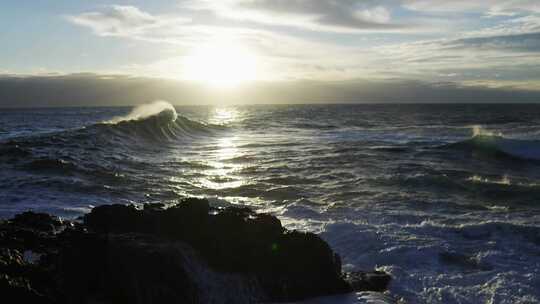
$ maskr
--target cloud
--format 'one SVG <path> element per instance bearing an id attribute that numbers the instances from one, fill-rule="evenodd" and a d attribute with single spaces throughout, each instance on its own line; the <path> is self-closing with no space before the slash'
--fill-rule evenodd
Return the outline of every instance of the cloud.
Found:
<path id="1" fill-rule="evenodd" d="M 290 26 L 319 31 L 342 32 L 375 31 L 398 31 L 406 29 L 410 26 L 393 21 L 391 10 L 378 1 L 340 0 L 342 1 L 326 0 L 311 1 L 307 0 L 226 0 L 220 1 L 200 0 L 190 2 L 185 6 L 196 10 L 210 10 L 223 17 L 231 19 L 248 21 L 256 23 L 284 26 Z"/>
<path id="2" fill-rule="evenodd" d="M 476 82 L 495 83 L 513 77 L 529 87 L 536 87 L 540 82 L 539 76 L 525 79 L 519 75 L 531 76 L 540 71 L 538 64 L 540 60 L 540 17 L 534 13 L 534 3 L 525 1 L 462 1 L 384 0 L 380 1 L 336 0 L 311 1 L 305 0 L 199 0 L 182 2 L 177 11 L 165 15 L 153 14 L 131 6 L 109 6 L 99 11 L 87 12 L 69 17 L 73 23 L 92 29 L 96 35 L 119 37 L 161 43 L 160 48 L 167 50 L 168 57 L 141 63 L 135 63 L 101 72 L 116 72 L 142 76 L 182 78 L 184 57 L 194 47 L 217 40 L 239 45 L 256 53 L 260 63 L 258 80 L 346 80 L 358 78 L 386 79 L 395 77 L 431 81 L 446 81 L 449 77 L 459 83 Z M 494 8 L 517 11 L 528 9 L 530 13 L 503 17 L 495 23 L 492 19 L 473 17 L 485 23 L 475 24 L 474 30 L 458 34 L 449 30 L 443 33 L 447 38 L 429 40 L 426 36 L 409 37 L 404 32 L 385 34 L 381 36 L 359 34 L 365 31 L 392 31 L 391 28 L 403 30 L 408 23 L 396 15 L 404 8 L 416 11 L 406 13 L 415 17 L 439 10 L 445 10 L 484 13 Z M 289 28 L 290 26 L 317 31 L 309 33 Z M 386 41 L 374 42 L 379 36 Z M 451 18 L 447 14 L 436 18 Z"/>
<path id="3" fill-rule="evenodd" d="M 403 0 L 402 3 L 403 7 L 412 10 L 426 12 L 444 13 L 453 12 L 474 12 L 481 13 L 487 16 L 512 16 L 519 13 L 530 12 L 536 13 L 540 12 L 540 3 L 536 0 L 481 0 L 477 1 L 463 0 L 454 0 L 450 1 L 444 0 Z"/>
<path id="4" fill-rule="evenodd" d="M 231 20 L 220 19 L 213 14 L 201 11 L 199 6 L 190 6 L 197 11 L 183 9 L 178 12 L 165 15 L 153 14 L 132 6 L 122 6 L 115 5 L 106 7 L 100 11 L 93 11 L 67 16 L 67 20 L 76 25 L 91 29 L 93 33 L 99 36 L 124 38 L 151 42 L 186 46 L 188 47 L 218 39 L 223 40 L 231 40 L 231 43 L 241 40 L 259 44 L 261 40 L 268 39 L 274 40 L 279 36 L 287 40 L 286 35 L 278 35 L 268 30 L 243 24 L 238 24 Z M 196 15 L 200 20 L 193 20 L 189 15 Z M 279 43 L 274 45 L 279 46 Z"/>
<path id="5" fill-rule="evenodd" d="M 98 36 L 106 36 L 136 38 L 149 38 L 152 32 L 158 34 L 152 39 L 144 39 L 152 41 L 160 41 L 160 36 L 169 31 L 173 28 L 190 22 L 190 19 L 181 17 L 159 16 L 152 15 L 133 6 L 127 6 L 113 5 L 106 7 L 103 11 L 95 12 L 87 12 L 76 15 L 67 16 L 68 20 L 77 25 L 89 28 Z"/>
<path id="6" fill-rule="evenodd" d="M 298 15 L 305 16 L 315 23 L 330 26 L 358 29 L 380 29 L 396 27 L 396 25 L 389 23 L 391 18 L 390 13 L 387 8 L 380 6 L 376 6 L 368 1 L 356 1 L 352 0 L 332 1 L 323 0 L 319 1 L 293 0 L 254 0 L 250 1 L 241 1 L 237 4 L 239 8 L 278 14 Z"/>
<path id="7" fill-rule="evenodd" d="M 486 15 L 490 17 L 503 16 L 514 16 L 523 13 L 540 13 L 540 3 L 536 0 L 519 0 L 515 1 L 497 1 L 494 5 L 490 7 Z"/>
<path id="8" fill-rule="evenodd" d="M 432 40 L 381 46 L 372 48 L 368 56 L 372 60 L 367 64 L 371 69 L 370 73 L 380 78 L 398 77 L 430 81 L 446 81 L 451 74 L 452 80 L 460 84 L 475 83 L 489 83 L 491 87 L 502 87 L 511 84 L 515 86 L 520 83 L 519 87 L 535 89 L 540 88 L 540 32 L 511 35 L 474 37 Z"/>
<path id="9" fill-rule="evenodd" d="M 502 36 L 516 35 L 540 32 L 540 14 L 531 14 L 522 16 L 512 17 L 502 21 L 494 25 L 470 31 L 464 34 L 465 37 L 479 37 Z"/>
<path id="10" fill-rule="evenodd" d="M 95 34 L 102 36 L 126 36 L 140 33 L 157 26 L 159 22 L 157 18 L 132 6 L 123 6 L 115 5 L 108 7 L 104 12 L 89 12 L 74 16 L 68 16 L 68 19 L 75 24 L 91 28 Z"/>
<path id="11" fill-rule="evenodd" d="M 442 0 L 402 0 L 402 6 L 410 10 L 426 12 L 454 12 L 475 11 L 484 10 L 494 5 L 498 1 L 494 0 L 482 0 L 478 1 L 460 0 L 454 0 L 450 1 Z"/>
<path id="12" fill-rule="evenodd" d="M 219 23 L 198 23 L 194 21 L 179 24 L 183 19 L 177 15 L 153 15 L 137 8 L 112 6 L 101 12 L 88 12 L 69 17 L 71 21 L 78 25 L 90 28 L 96 35 L 117 37 L 166 44 L 160 47 L 168 49 L 169 57 L 157 59 L 151 62 L 131 64 L 127 66 L 117 67 L 113 72 L 131 73 L 137 75 L 177 78 L 182 77 L 184 57 L 201 45 L 216 45 L 216 41 L 224 41 L 228 44 L 241 46 L 255 53 L 258 58 L 261 78 L 265 80 L 286 79 L 316 79 L 325 78 L 342 79 L 351 77 L 352 68 L 350 64 L 351 55 L 355 56 L 354 61 L 358 64 L 365 61 L 353 54 L 357 49 L 305 38 L 267 29 L 225 21 L 226 25 Z M 370 18 L 384 18 L 384 12 L 375 11 Z"/>
<path id="13" fill-rule="evenodd" d="M 504 16 L 515 16 L 533 13 L 540 13 L 540 3 L 536 0 L 515 0 L 511 1 L 493 0 L 472 1 L 468 0 L 382 0 L 378 1 L 370 0 L 263 0 L 193 0 L 188 2 L 183 6 L 195 10 L 209 10 L 225 18 L 249 21 L 256 23 L 284 26 L 291 26 L 318 31 L 349 32 L 401 32 L 430 31 L 437 30 L 437 23 L 446 20 L 451 20 L 455 21 L 459 14 L 465 14 L 476 13 L 487 17 Z M 409 12 L 421 14 L 415 16 Z M 404 9 L 410 13 L 403 14 Z"/>
<path id="14" fill-rule="evenodd" d="M 442 43 L 442 47 L 447 47 L 459 49 L 466 49 L 464 48 L 483 50 L 502 50 L 512 52 L 536 52 L 540 53 L 540 32 L 536 32 L 534 33 L 528 33 L 512 35 L 467 38 L 454 40 Z"/>

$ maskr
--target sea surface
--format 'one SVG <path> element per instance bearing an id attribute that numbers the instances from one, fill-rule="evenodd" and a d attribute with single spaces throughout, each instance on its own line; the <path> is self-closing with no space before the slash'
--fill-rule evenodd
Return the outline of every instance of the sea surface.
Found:
<path id="1" fill-rule="evenodd" d="M 375 268 L 390 272 L 394 278 L 388 295 L 359 294 L 315 300 L 316 303 L 372 303 L 383 302 L 424 303 L 540 303 L 540 105 L 287 105 L 174 107 L 165 102 L 155 102 L 135 108 L 0 109 L 0 217 L 5 218 L 28 209 L 52 213 L 68 218 L 75 218 L 101 204 L 161 202 L 173 203 L 186 196 L 207 197 L 215 205 L 240 204 L 277 215 L 287 228 L 308 230 L 319 234 L 342 256 L 345 270 L 369 270 Z"/>

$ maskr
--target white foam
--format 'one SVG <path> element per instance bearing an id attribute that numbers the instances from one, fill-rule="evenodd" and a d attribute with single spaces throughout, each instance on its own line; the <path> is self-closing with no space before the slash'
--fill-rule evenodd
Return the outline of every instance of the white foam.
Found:
<path id="1" fill-rule="evenodd" d="M 494 184 L 501 185 L 511 185 L 512 183 L 508 176 L 504 176 L 500 179 L 491 179 L 482 177 L 478 175 L 474 175 L 467 179 L 468 180 L 474 183 Z"/>
<path id="2" fill-rule="evenodd" d="M 152 116 L 159 115 L 162 113 L 170 114 L 171 122 L 177 119 L 178 115 L 173 105 L 166 101 L 158 100 L 150 103 L 145 104 L 137 106 L 132 109 L 130 113 L 124 116 L 119 116 L 105 122 L 106 123 L 115 124 L 123 121 L 138 120 L 144 119 Z"/>
<path id="3" fill-rule="evenodd" d="M 503 135 L 502 133 L 498 132 L 491 131 L 486 129 L 479 125 L 474 125 L 472 126 L 471 126 L 473 134 L 473 137 L 478 136 L 495 136 L 502 137 Z"/>

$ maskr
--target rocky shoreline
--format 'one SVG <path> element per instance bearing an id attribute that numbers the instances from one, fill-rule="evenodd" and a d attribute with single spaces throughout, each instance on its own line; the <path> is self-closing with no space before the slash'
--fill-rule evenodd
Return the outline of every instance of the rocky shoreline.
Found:
<path id="1" fill-rule="evenodd" d="M 311 233 L 285 230 L 278 219 L 272 215 L 256 213 L 247 208 L 236 207 L 214 208 L 204 199 L 189 198 L 167 208 L 161 204 L 147 204 L 141 209 L 123 205 L 108 205 L 96 207 L 78 221 L 62 221 L 48 214 L 26 212 L 0 223 L 0 293 L 4 299 L 15 299 L 19 303 L 248 303 L 296 301 L 312 297 L 359 291 L 385 291 L 390 281 L 390 276 L 381 272 L 342 273 L 340 257 L 320 237 Z"/>

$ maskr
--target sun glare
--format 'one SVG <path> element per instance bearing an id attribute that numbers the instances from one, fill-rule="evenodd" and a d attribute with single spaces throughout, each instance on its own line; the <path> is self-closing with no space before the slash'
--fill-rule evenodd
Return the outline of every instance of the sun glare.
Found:
<path id="1" fill-rule="evenodd" d="M 221 43 L 214 43 L 193 50 L 191 54 L 185 57 L 184 68 L 185 77 L 190 80 L 201 82 L 212 86 L 221 87 L 234 87 L 250 81 L 255 80 L 257 72 L 257 60 L 255 56 L 246 49 L 236 45 Z"/>

